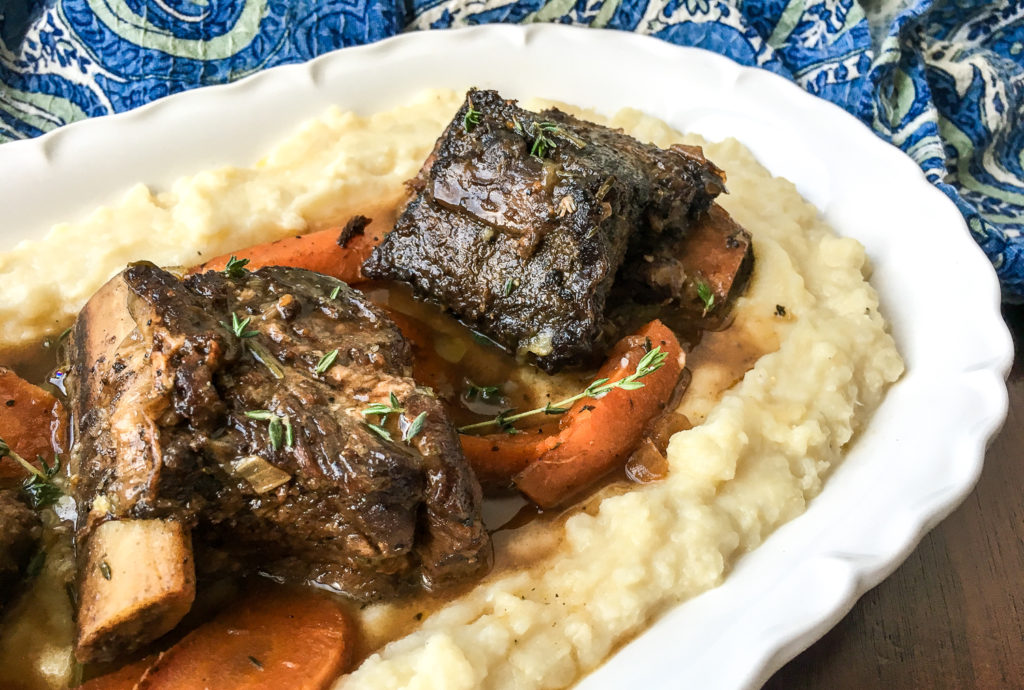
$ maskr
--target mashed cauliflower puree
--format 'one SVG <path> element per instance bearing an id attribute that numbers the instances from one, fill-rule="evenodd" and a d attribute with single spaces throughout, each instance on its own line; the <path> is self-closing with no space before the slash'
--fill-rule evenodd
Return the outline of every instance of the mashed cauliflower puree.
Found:
<path id="1" fill-rule="evenodd" d="M 694 379 L 680 410 L 698 425 L 674 436 L 668 448 L 669 476 L 660 482 L 605 496 L 563 521 L 529 526 L 495 539 L 498 552 L 537 552 L 518 567 L 502 569 L 426 617 L 412 632 L 385 645 L 335 685 L 342 689 L 429 688 L 560 688 L 574 683 L 668 607 L 720 583 L 738 557 L 761 543 L 775 528 L 801 513 L 904 366 L 878 310 L 878 296 L 866 280 L 868 269 L 862 245 L 836 235 L 788 181 L 770 176 L 737 141 L 710 143 L 675 132 L 662 122 L 629 109 L 608 119 L 589 112 L 582 114 L 664 147 L 679 142 L 703 145 L 707 156 L 727 172 L 730 194 L 718 200 L 753 236 L 756 266 L 747 295 L 737 302 L 733 327 L 712 337 L 740 337 L 764 353 L 738 382 L 713 362 L 692 361 Z M 453 92 L 429 92 L 408 106 L 366 118 L 334 110 L 309 123 L 252 168 L 223 168 L 184 178 L 160 194 L 140 186 L 80 222 L 55 227 L 42 241 L 24 243 L 0 256 L 0 355 L 66 327 L 87 298 L 129 261 L 145 258 L 166 265 L 186 265 L 233 249 L 333 224 L 365 206 L 393 204 L 403 196 L 402 182 L 414 175 L 462 98 Z M 383 642 L 408 629 L 408 607 L 383 604 L 361 612 L 366 638 Z"/>

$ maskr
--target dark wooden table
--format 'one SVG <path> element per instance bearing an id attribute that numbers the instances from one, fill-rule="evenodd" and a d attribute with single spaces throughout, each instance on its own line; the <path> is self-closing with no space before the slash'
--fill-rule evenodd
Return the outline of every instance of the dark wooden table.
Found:
<path id="1" fill-rule="evenodd" d="M 1009 417 L 989 449 L 979 484 L 963 505 L 923 539 L 920 545 L 894 574 L 862 598 L 834 630 L 775 674 L 764 687 L 773 690 L 801 688 L 856 689 L 885 688 L 942 690 L 947 688 L 1024 689 L 1024 307 L 1006 307 L 1003 314 L 1014 336 L 1016 359 L 1009 381 Z"/>

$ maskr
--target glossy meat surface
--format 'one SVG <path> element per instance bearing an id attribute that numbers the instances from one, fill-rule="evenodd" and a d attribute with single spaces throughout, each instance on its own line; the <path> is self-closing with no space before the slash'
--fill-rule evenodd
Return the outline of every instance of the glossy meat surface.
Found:
<path id="1" fill-rule="evenodd" d="M 489 565 L 490 543 L 480 520 L 480 491 L 465 462 L 454 431 L 439 401 L 412 381 L 410 349 L 388 316 L 339 281 L 303 270 L 271 267 L 233 277 L 215 271 L 181 279 L 150 264 L 135 264 L 111 282 L 83 312 L 74 335 L 73 399 L 78 423 L 75 492 L 81 506 L 80 541 L 109 519 L 157 519 L 181 522 L 191 529 L 199 572 L 220 567 L 213 554 L 291 576 L 317 579 L 360 599 L 379 598 L 424 584 L 429 588 L 478 573 Z M 361 410 L 373 403 L 387 403 L 393 394 L 403 411 L 388 416 L 389 441 L 368 427 Z M 423 430 L 406 443 L 401 431 L 423 411 Z"/>
<path id="2" fill-rule="evenodd" d="M 614 281 L 633 244 L 656 245 L 664 238 L 680 237 L 724 188 L 722 174 L 697 148 L 680 146 L 663 149 L 642 143 L 615 130 L 581 120 L 555 109 L 533 114 L 489 91 L 471 91 L 413 184 L 416 194 L 391 232 L 363 266 L 368 277 L 409 281 L 419 294 L 439 302 L 470 326 L 551 373 L 565 366 L 595 362 L 615 337 L 608 329 L 605 308 Z"/>

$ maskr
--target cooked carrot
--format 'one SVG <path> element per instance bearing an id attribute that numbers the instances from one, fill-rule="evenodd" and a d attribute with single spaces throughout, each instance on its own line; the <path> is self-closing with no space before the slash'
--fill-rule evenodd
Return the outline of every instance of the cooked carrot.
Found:
<path id="1" fill-rule="evenodd" d="M 462 435 L 460 437 L 464 453 L 480 483 L 486 488 L 508 488 L 512 486 L 513 478 L 522 471 L 532 462 L 538 459 L 558 443 L 560 433 L 507 435 L 503 433 L 480 436 Z"/>
<path id="2" fill-rule="evenodd" d="M 139 690 L 257 690 L 264 689 L 317 690 L 329 686 L 349 665 L 352 653 L 354 628 L 350 618 L 339 603 L 315 593 L 268 588 L 233 605 L 228 610 L 196 629 L 164 653 L 148 668 L 135 687 Z"/>
<path id="3" fill-rule="evenodd" d="M 150 667 L 157 660 L 158 656 L 154 654 L 127 665 L 113 672 L 94 678 L 75 688 L 75 690 L 134 690 L 140 678 Z"/>
<path id="4" fill-rule="evenodd" d="M 540 506 L 546 508 L 562 505 L 626 460 L 633 448 L 639 443 L 649 421 L 662 411 L 671 398 L 685 362 L 683 350 L 673 333 L 659 321 L 652 321 L 637 333 L 621 340 L 612 350 L 607 361 L 595 377 L 617 381 L 634 372 L 640 359 L 646 354 L 648 341 L 668 354 L 663 366 L 643 378 L 644 387 L 634 390 L 613 389 L 600 399 L 585 398 L 576 402 L 562 418 L 558 433 L 545 436 L 492 434 L 478 437 L 462 436 L 463 448 L 470 463 L 484 484 L 511 483 Z"/>
<path id="5" fill-rule="evenodd" d="M 62 405 L 48 392 L 22 379 L 10 370 L 0 367 L 0 436 L 14 452 L 30 461 L 34 461 L 38 455 L 52 463 L 56 445 L 59 449 L 62 439 L 64 413 Z M 25 470 L 15 462 L 0 461 L 0 481 L 26 475 Z"/>
<path id="6" fill-rule="evenodd" d="M 383 234 L 365 231 L 361 234 L 354 234 L 341 246 L 338 239 L 344 234 L 342 228 L 332 228 L 304 235 L 289 237 L 269 243 L 254 246 L 216 257 L 199 266 L 190 269 L 189 273 L 223 270 L 232 257 L 249 260 L 246 268 L 253 270 L 267 266 L 285 266 L 303 268 L 337 278 L 348 283 L 358 283 L 366 280 L 362 274 L 362 264 L 382 238 Z"/>

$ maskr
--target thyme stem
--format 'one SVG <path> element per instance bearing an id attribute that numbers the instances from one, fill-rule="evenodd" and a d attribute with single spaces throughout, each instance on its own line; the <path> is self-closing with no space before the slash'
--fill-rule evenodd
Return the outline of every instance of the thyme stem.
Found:
<path id="1" fill-rule="evenodd" d="M 600 397 L 614 389 L 635 390 L 645 385 L 640 379 L 662 367 L 667 356 L 659 346 L 650 350 L 642 357 L 633 373 L 613 382 L 606 378 L 595 380 L 582 392 L 554 403 L 549 403 L 544 406 L 512 415 L 502 413 L 492 419 L 459 427 L 457 432 L 462 433 L 492 426 L 499 426 L 507 431 L 512 429 L 511 424 L 520 419 L 537 414 L 543 413 L 551 415 L 565 413 L 576 402 L 582 399 Z"/>
<path id="2" fill-rule="evenodd" d="M 0 460 L 4 457 L 9 457 L 19 463 L 23 468 L 43 481 L 49 482 L 50 478 L 40 470 L 23 458 L 17 453 L 0 437 Z"/>

